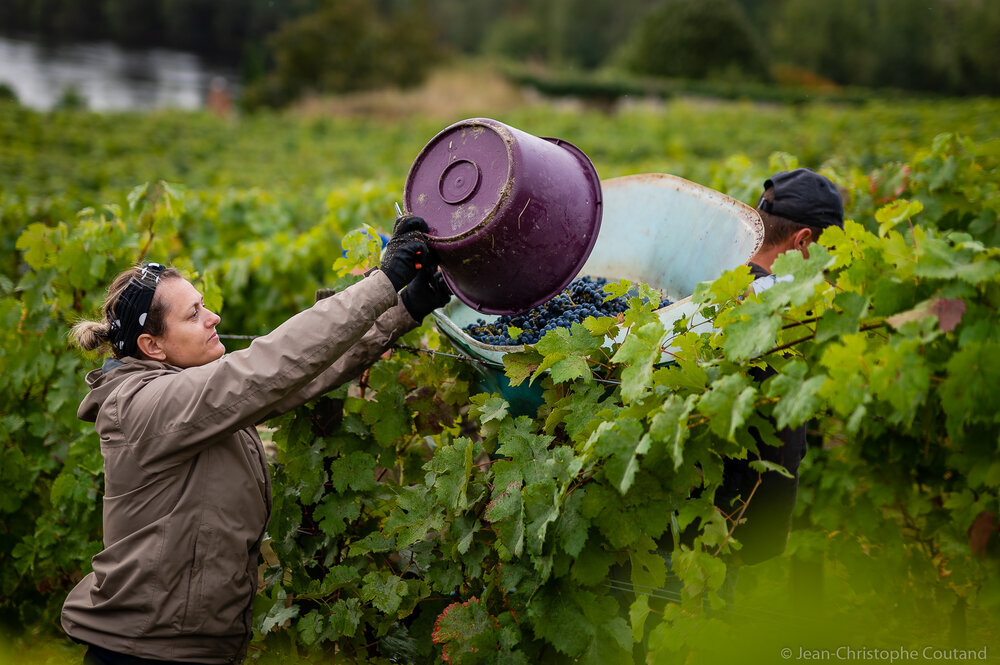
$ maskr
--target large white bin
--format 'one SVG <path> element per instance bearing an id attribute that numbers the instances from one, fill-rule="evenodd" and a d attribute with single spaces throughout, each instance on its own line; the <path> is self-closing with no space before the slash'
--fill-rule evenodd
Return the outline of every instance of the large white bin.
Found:
<path id="1" fill-rule="evenodd" d="M 675 176 L 664 174 L 641 174 L 602 181 L 604 212 L 600 232 L 592 252 L 579 274 L 616 280 L 624 278 L 634 282 L 643 282 L 661 291 L 673 303 L 657 311 L 669 331 L 674 321 L 695 311 L 690 297 L 699 282 L 713 280 L 725 271 L 745 263 L 755 254 L 763 239 L 763 226 L 756 210 L 722 193 Z M 501 363 L 504 354 L 523 350 L 523 346 L 496 346 L 480 343 L 461 330 L 481 317 L 489 322 L 497 317 L 479 313 L 453 298 L 450 304 L 434 313 L 438 326 L 463 352 L 476 359 Z"/>

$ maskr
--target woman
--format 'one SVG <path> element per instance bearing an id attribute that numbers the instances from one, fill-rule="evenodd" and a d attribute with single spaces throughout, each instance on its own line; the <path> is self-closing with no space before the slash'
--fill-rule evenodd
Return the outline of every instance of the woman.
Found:
<path id="1" fill-rule="evenodd" d="M 271 415 L 287 411 L 358 375 L 384 352 L 387 346 L 436 307 L 446 303 L 450 294 L 429 258 L 423 236 L 428 226 L 418 217 L 399 218 L 379 268 L 358 283 L 296 315 L 246 349 L 226 355 L 215 329 L 221 318 L 207 309 L 199 292 L 174 269 L 151 263 L 125 272 L 111 284 L 102 322 L 83 321 L 74 327 L 72 337 L 84 350 L 110 346 L 114 356 L 86 377 L 91 390 L 77 411 L 80 419 L 95 422 L 105 463 L 104 549 L 93 558 L 93 570 L 69 594 L 62 612 L 63 629 L 75 640 L 90 645 L 85 660 L 97 664 L 194 663 L 238 663 L 244 659 L 250 635 L 259 551 L 270 513 L 270 481 L 263 448 L 254 426 Z"/>

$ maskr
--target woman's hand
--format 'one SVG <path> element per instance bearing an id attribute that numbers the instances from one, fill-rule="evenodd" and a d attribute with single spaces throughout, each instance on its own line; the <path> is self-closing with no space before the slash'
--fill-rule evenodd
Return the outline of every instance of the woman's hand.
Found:
<path id="1" fill-rule="evenodd" d="M 432 266 L 430 254 L 424 236 L 428 229 L 426 222 L 420 217 L 409 215 L 397 218 L 392 237 L 387 244 L 379 269 L 389 278 L 397 293 L 406 285 L 412 281 L 420 268 L 428 268 Z"/>
<path id="2" fill-rule="evenodd" d="M 436 308 L 446 305 L 450 301 L 451 292 L 444 280 L 442 273 L 436 270 L 426 268 L 419 271 L 416 276 L 407 286 L 400 295 L 402 302 L 411 316 L 419 322 Z"/>

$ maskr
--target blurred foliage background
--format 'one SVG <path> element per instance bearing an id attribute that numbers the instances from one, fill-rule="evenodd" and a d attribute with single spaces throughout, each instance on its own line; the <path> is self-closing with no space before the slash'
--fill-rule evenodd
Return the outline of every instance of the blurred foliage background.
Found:
<path id="1" fill-rule="evenodd" d="M 826 89 L 839 86 L 861 86 L 947 94 L 998 94 L 1000 84 L 1000 3 L 984 0 L 844 0 L 824 3 L 811 0 L 498 0 L 486 4 L 458 0 L 286 0 L 106 0 L 96 3 L 80 0 L 8 0 L 0 5 L 0 25 L 5 33 L 29 33 L 51 41 L 104 39 L 130 46 L 162 46 L 193 51 L 241 69 L 248 105 L 284 105 L 307 92 L 336 92 L 377 87 L 384 84 L 415 85 L 442 59 L 486 54 L 555 71 L 598 72 L 735 82 L 758 81 Z"/>
<path id="2" fill-rule="evenodd" d="M 1000 1 L 979 0 L 504 0 L 484 4 L 454 0 L 31 0 L 0 2 L 0 31 L 49 42 L 107 40 L 131 48 L 167 47 L 191 51 L 241 72 L 239 110 L 92 113 L 71 89 L 50 113 L 19 106 L 13 86 L 0 84 L 0 375 L 0 613 L 0 629 L 28 633 L 0 647 L 0 663 L 32 649 L 28 662 L 79 662 L 79 648 L 59 641 L 58 607 L 99 546 L 101 473 L 92 428 L 74 416 L 84 370 L 97 361 L 69 349 L 64 332 L 70 322 L 94 312 L 107 279 L 136 255 L 131 243 L 155 235 L 154 250 L 201 274 L 200 287 L 222 304 L 226 333 L 260 334 L 311 302 L 315 287 L 328 284 L 343 233 L 366 223 L 387 231 L 410 164 L 423 145 L 446 125 L 470 116 L 487 115 L 536 135 L 565 137 L 587 152 L 602 178 L 649 172 L 673 173 L 752 203 L 767 174 L 800 165 L 822 170 L 848 191 L 847 216 L 870 223 L 876 208 L 903 195 L 923 201 L 927 223 L 968 232 L 987 247 L 999 245 L 995 168 L 1000 150 L 1000 53 Z M 819 556 L 830 533 L 852 534 L 837 522 L 883 524 L 876 511 L 844 511 L 839 494 L 855 487 L 832 487 L 820 475 L 831 463 L 818 455 L 806 474 L 790 554 L 767 571 L 745 575 L 743 585 L 760 587 L 804 568 L 841 566 L 840 552 Z M 52 263 L 35 270 L 26 259 L 27 246 Z M 171 187 L 133 189 L 165 180 Z M 787 583 L 767 593 L 784 595 Z"/>

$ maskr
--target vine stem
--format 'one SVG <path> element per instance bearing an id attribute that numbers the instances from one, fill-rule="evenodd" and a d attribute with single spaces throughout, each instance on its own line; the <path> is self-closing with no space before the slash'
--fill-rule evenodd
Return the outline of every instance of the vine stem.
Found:
<path id="1" fill-rule="evenodd" d="M 762 474 L 758 472 L 758 478 L 748 497 L 744 502 L 737 516 L 733 521 L 733 524 L 726 536 L 713 555 L 718 556 L 724 546 L 728 543 L 745 512 L 762 481 Z"/>
<path id="2" fill-rule="evenodd" d="M 753 358 L 750 360 L 757 360 L 773 353 L 779 352 L 792 347 L 809 340 L 815 338 L 815 332 L 809 335 L 776 347 Z M 859 327 L 859 332 L 863 332 L 877 329 L 885 326 L 885 320 Z"/>

